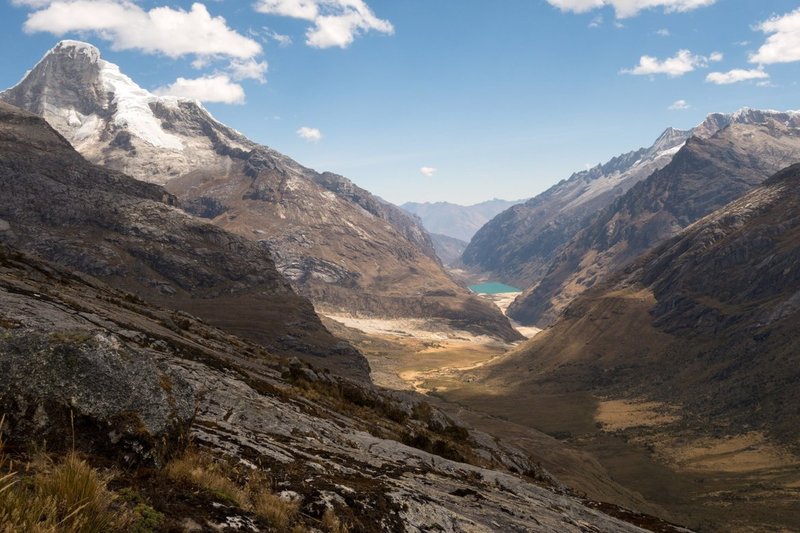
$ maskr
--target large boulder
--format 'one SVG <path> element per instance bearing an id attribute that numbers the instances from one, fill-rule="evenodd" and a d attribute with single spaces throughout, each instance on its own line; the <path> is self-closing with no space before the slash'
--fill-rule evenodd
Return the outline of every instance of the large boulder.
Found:
<path id="1" fill-rule="evenodd" d="M 130 463 L 150 462 L 159 463 L 183 446 L 195 411 L 194 391 L 190 385 L 159 360 L 155 352 L 125 343 L 111 334 L 80 329 L 56 331 L 44 334 L 27 329 L 0 330 L 0 410 L 5 416 L 4 429 L 10 444 L 45 443 L 48 449 L 61 449 L 74 446 L 84 450 L 120 457 Z"/>

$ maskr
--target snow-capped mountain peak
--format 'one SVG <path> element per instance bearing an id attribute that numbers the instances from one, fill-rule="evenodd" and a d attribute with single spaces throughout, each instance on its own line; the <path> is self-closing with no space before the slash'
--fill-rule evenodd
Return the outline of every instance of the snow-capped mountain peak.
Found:
<path id="1" fill-rule="evenodd" d="M 193 167 L 216 163 L 221 147 L 248 150 L 253 145 L 239 133 L 218 123 L 196 100 L 177 97 L 156 95 L 138 85 L 116 65 L 103 59 L 95 46 L 81 41 L 65 40 L 55 45 L 17 85 L 0 93 L 0 99 L 43 116 L 54 127 L 79 151 L 93 160 L 108 163 L 144 181 L 164 183 Z"/>
<path id="2" fill-rule="evenodd" d="M 91 62 L 95 63 L 100 60 L 100 54 L 99 49 L 89 43 L 73 40 L 63 40 L 58 43 L 46 55 L 61 53 L 74 54 L 82 54 L 88 57 Z"/>

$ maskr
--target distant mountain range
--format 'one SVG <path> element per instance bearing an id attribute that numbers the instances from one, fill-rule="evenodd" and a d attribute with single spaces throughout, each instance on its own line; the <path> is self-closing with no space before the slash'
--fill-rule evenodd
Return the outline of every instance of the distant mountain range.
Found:
<path id="1" fill-rule="evenodd" d="M 437 234 L 468 242 L 481 227 L 498 214 L 515 205 L 525 200 L 510 201 L 498 199 L 494 199 L 472 205 L 466 206 L 446 202 L 424 203 L 409 202 L 400 206 L 405 210 L 419 217 L 427 231 L 433 234 Z"/>
<path id="2" fill-rule="evenodd" d="M 437 321 L 444 327 L 464 328 L 508 340 L 520 338 L 497 308 L 475 297 L 451 280 L 438 261 L 429 236 L 413 217 L 337 175 L 316 172 L 267 147 L 255 143 L 214 119 L 198 102 L 182 98 L 156 96 L 139 87 L 116 66 L 102 59 L 98 50 L 90 44 L 62 40 L 16 86 L 1 93 L 0 99 L 42 116 L 89 160 L 141 180 L 165 185 L 185 210 L 269 248 L 277 267 L 297 291 L 311 299 L 319 312 L 388 317 L 411 317 Z"/>

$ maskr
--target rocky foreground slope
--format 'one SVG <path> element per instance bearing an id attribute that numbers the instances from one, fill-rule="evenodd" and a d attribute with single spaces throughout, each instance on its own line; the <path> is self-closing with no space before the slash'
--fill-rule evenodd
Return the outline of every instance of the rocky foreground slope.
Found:
<path id="1" fill-rule="evenodd" d="M 221 459 L 208 470 L 218 479 L 225 464 L 251 479 L 267 479 L 284 500 L 300 510 L 292 518 L 298 526 L 320 528 L 328 509 L 353 531 L 645 531 L 593 508 L 601 505 L 569 496 L 553 479 L 522 454 L 481 433 L 467 430 L 412 396 L 389 395 L 268 352 L 264 348 L 218 330 L 185 313 L 155 307 L 84 274 L 75 273 L 0 245 L 0 409 L 5 415 L 2 430 L 8 454 L 46 440 L 48 451 L 76 448 L 94 462 L 119 465 L 114 484 L 162 514 L 164 531 L 222 530 L 271 530 L 271 525 L 221 493 L 164 479 L 158 468 L 192 443 L 194 448 Z M 630 521 L 671 531 L 678 528 L 610 506 L 601 506 Z"/>
<path id="2" fill-rule="evenodd" d="M 185 210 L 268 247 L 279 270 L 300 293 L 310 298 L 320 312 L 365 316 L 425 318 L 451 327 L 511 340 L 520 338 L 497 308 L 472 296 L 448 277 L 436 257 L 429 237 L 410 216 L 336 174 L 315 172 L 219 123 L 194 100 L 155 96 L 138 86 L 115 65 L 101 59 L 98 49 L 85 43 L 64 40 L 51 50 L 15 87 L 0 93 L 0 99 L 42 116 L 91 161 L 149 182 L 164 184 Z"/>
<path id="3" fill-rule="evenodd" d="M 557 384 L 561 390 L 588 390 L 604 398 L 648 398 L 676 406 L 684 425 L 698 434 L 728 435 L 758 431 L 797 450 L 800 439 L 800 413 L 797 408 L 796 390 L 800 375 L 800 193 L 800 165 L 783 170 L 746 195 L 702 219 L 596 287 L 576 298 L 552 327 L 540 334 L 518 353 L 493 369 L 492 374 L 508 386 L 512 383 L 524 388 Z M 705 145 L 707 141 L 693 141 L 688 148 Z"/>
<path id="4" fill-rule="evenodd" d="M 312 359 L 322 366 L 367 378 L 369 369 L 362 356 L 325 330 L 308 299 L 298 296 L 277 271 L 269 253 L 263 247 L 182 212 L 175 207 L 175 198 L 158 185 L 148 184 L 87 162 L 55 131 L 39 117 L 0 102 L 0 241 L 70 268 L 92 275 L 149 301 L 195 314 L 229 331 L 279 352 Z"/>
<path id="5" fill-rule="evenodd" d="M 800 115 L 791 115 L 793 121 L 786 120 L 790 115 L 752 113 L 744 123 L 732 123 L 708 138 L 692 137 L 674 157 L 668 165 L 637 184 L 608 206 L 587 219 L 579 232 L 561 247 L 550 263 L 545 274 L 509 307 L 508 314 L 522 323 L 544 325 L 551 323 L 573 298 L 665 239 L 673 236 L 693 222 L 735 199 L 780 169 L 800 160 Z"/>

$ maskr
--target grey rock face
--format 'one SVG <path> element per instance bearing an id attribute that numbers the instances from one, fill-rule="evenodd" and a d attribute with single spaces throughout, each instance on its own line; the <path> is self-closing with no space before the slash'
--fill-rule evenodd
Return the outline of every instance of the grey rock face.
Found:
<path id="1" fill-rule="evenodd" d="M 445 265 L 455 265 L 459 263 L 462 255 L 468 243 L 445 235 L 432 233 L 431 236 L 437 255 Z"/>

